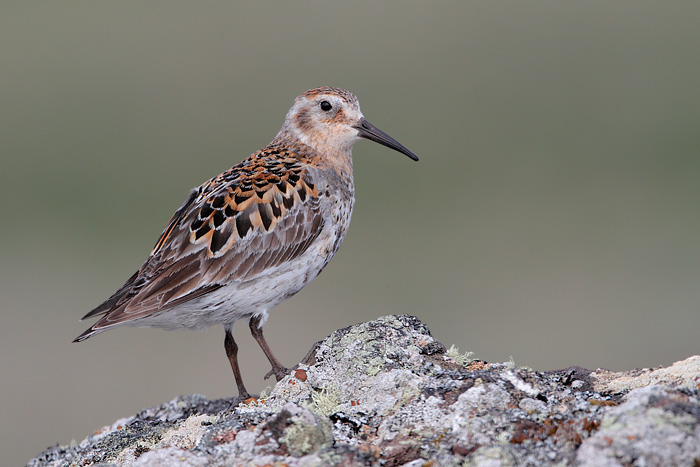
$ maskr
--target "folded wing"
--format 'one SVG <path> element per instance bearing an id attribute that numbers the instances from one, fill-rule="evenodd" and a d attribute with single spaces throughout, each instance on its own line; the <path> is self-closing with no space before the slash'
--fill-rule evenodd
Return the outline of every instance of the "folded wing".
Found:
<path id="1" fill-rule="evenodd" d="M 296 258 L 306 251 L 321 232 L 323 225 L 318 193 L 305 169 L 293 158 L 271 157 L 262 151 L 193 191 L 187 200 L 175 213 L 143 266 L 111 297 L 82 319 L 105 314 L 97 323 L 75 340 L 80 341 L 110 327 L 160 312 L 211 292 L 233 281 L 248 281 L 272 272 L 281 265 Z"/>

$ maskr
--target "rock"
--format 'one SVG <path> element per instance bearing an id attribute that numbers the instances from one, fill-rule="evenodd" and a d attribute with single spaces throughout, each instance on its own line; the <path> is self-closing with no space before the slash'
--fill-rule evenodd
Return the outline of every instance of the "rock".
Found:
<path id="1" fill-rule="evenodd" d="M 276 465 L 299 466 L 432 466 L 581 465 L 585 466 L 658 465 L 700 465 L 700 357 L 692 357 L 668 368 L 617 373 L 576 367 L 543 373 L 515 367 L 510 363 L 489 364 L 445 348 L 416 317 L 402 315 L 385 317 L 336 331 L 319 345 L 314 356 L 276 385 L 270 394 L 244 404 L 232 399 L 210 401 L 199 395 L 183 396 L 112 424 L 74 446 L 58 446 L 48 449 L 27 464 L 32 467 L 101 465 L 132 466 Z"/>

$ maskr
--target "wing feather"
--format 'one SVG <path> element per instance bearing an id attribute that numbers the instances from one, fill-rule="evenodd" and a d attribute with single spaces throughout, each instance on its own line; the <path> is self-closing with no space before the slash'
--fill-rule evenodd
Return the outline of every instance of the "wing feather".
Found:
<path id="1" fill-rule="evenodd" d="M 176 212 L 161 235 L 147 261 L 114 295 L 88 314 L 85 318 L 104 313 L 104 317 L 78 339 L 82 340 L 105 328 L 160 312 L 211 292 L 232 281 L 247 281 L 252 280 L 297 257 L 307 250 L 324 228 L 319 195 L 307 172 L 298 159 L 266 156 L 265 149 L 255 155 L 192 191 L 186 201 Z"/>

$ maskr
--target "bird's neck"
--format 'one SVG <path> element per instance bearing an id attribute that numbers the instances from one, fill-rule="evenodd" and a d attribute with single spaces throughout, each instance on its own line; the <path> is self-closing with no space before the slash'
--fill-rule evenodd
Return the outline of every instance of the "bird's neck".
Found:
<path id="1" fill-rule="evenodd" d="M 291 133 L 288 129 L 283 127 L 271 144 L 277 144 L 289 146 L 296 146 L 304 149 L 296 152 L 303 155 L 313 165 L 321 169 L 332 169 L 344 178 L 348 177 L 352 178 L 353 169 L 352 158 L 352 144 L 340 144 L 336 141 L 331 140 L 327 138 L 316 137 L 310 138 Z"/>

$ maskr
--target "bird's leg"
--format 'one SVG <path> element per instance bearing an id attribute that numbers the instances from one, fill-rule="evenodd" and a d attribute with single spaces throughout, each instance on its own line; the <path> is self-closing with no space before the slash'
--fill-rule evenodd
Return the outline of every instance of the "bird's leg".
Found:
<path id="1" fill-rule="evenodd" d="M 262 314 L 257 316 L 252 316 L 249 322 L 249 326 L 253 337 L 260 346 L 272 366 L 272 370 L 264 376 L 266 380 L 270 375 L 274 375 L 278 382 L 288 374 L 290 370 L 283 366 L 277 359 L 272 352 L 264 337 L 260 324 L 262 318 Z"/>
<path id="2" fill-rule="evenodd" d="M 293 370 L 296 369 L 300 364 L 304 364 L 310 366 L 314 364 L 315 360 L 316 354 L 323 340 L 314 343 L 304 358 L 300 361 L 301 362 L 291 369 Z"/>
<path id="3" fill-rule="evenodd" d="M 225 330 L 226 333 L 224 343 L 225 350 L 235 377 L 240 399 L 243 400 L 250 398 L 250 396 L 243 383 L 237 359 L 238 347 L 233 337 L 231 328 L 226 327 Z"/>

